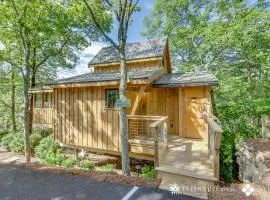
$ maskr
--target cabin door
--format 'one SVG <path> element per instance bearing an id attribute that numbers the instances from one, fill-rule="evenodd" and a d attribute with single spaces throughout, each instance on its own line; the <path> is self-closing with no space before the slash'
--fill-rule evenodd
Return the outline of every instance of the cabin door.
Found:
<path id="1" fill-rule="evenodd" d="M 193 87 L 195 88 L 189 87 L 191 88 L 186 88 L 184 89 L 185 109 L 185 115 L 184 113 L 185 119 L 185 137 L 197 139 L 204 139 L 205 137 L 205 125 L 203 117 L 204 103 L 204 96 L 203 87 Z"/>

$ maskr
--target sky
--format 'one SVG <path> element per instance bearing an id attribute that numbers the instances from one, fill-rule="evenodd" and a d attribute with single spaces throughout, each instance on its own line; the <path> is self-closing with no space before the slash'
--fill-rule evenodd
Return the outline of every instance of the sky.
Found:
<path id="1" fill-rule="evenodd" d="M 111 45 L 107 43 L 97 42 L 88 47 L 83 51 L 80 54 L 80 58 L 79 62 L 75 68 L 74 69 L 70 69 L 60 70 L 58 74 L 58 78 L 65 78 L 90 72 L 90 70 L 88 67 L 88 63 L 92 58 L 92 57 L 100 51 L 102 47 L 108 46 Z M 134 42 L 144 40 L 146 39 L 140 34 L 142 33 L 144 29 L 143 24 L 143 20 L 145 16 L 149 15 L 151 11 L 153 8 L 155 0 L 140 0 L 139 3 L 140 8 L 141 6 L 141 11 L 137 12 L 133 15 L 133 19 L 128 31 L 128 42 Z M 110 34 L 111 37 L 115 40 L 117 40 L 117 26 L 114 25 L 114 26 Z"/>

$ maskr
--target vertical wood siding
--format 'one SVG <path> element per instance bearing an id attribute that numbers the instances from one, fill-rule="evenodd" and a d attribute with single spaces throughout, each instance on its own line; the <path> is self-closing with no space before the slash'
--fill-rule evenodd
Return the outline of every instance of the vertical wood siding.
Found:
<path id="1" fill-rule="evenodd" d="M 55 138 L 61 142 L 68 144 L 84 147 L 113 151 L 119 151 L 119 111 L 115 109 L 105 109 L 105 89 L 102 87 L 88 87 L 86 88 L 74 88 L 54 89 L 54 104 L 55 102 L 54 111 L 55 114 L 54 127 Z"/>
<path id="2" fill-rule="evenodd" d="M 60 88 L 54 89 L 54 130 L 56 139 L 64 143 L 78 146 L 111 151 L 120 151 L 119 118 L 119 112 L 117 109 L 105 108 L 105 89 L 109 89 L 106 87 L 85 87 L 83 88 Z M 168 133 L 185 137 L 184 133 L 185 127 L 185 107 L 184 102 L 185 94 L 185 90 L 189 91 L 188 87 L 184 89 L 178 88 L 163 89 L 159 88 L 148 88 L 144 93 L 135 114 L 137 115 L 168 116 Z M 131 112 L 139 87 L 129 87 L 127 95 L 130 100 L 131 98 L 131 108 L 128 109 L 128 115 Z M 203 90 L 205 106 L 207 111 L 210 112 L 211 106 L 211 101 L 208 87 L 202 87 L 198 90 Z"/>

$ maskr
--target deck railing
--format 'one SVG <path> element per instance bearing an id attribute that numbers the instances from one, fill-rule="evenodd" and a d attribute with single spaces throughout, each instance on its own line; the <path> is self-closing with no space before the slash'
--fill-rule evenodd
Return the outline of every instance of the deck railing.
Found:
<path id="1" fill-rule="evenodd" d="M 53 123 L 53 109 L 51 108 L 35 108 L 33 111 L 33 121 L 34 123 L 43 124 L 48 124 L 48 125 Z"/>
<path id="2" fill-rule="evenodd" d="M 132 115 L 128 115 L 128 123 L 129 139 L 137 139 L 143 141 L 151 141 L 153 142 L 154 152 L 154 156 L 155 166 L 158 166 L 160 160 L 164 154 L 167 146 L 167 121 L 168 117 L 160 116 L 152 116 Z"/>
<path id="3" fill-rule="evenodd" d="M 205 113 L 204 116 L 208 124 L 208 146 L 209 154 L 212 165 L 214 169 L 214 173 L 215 177 L 219 179 L 219 159 L 221 139 L 222 133 L 223 131 L 221 127 L 221 123 L 218 118 L 214 116 L 215 115 L 209 113 Z"/>

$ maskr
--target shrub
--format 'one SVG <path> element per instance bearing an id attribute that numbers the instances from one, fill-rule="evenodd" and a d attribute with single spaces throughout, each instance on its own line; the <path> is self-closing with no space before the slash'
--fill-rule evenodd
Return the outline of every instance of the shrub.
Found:
<path id="1" fill-rule="evenodd" d="M 13 136 L 13 138 L 9 145 L 11 151 L 15 152 L 20 153 L 24 152 L 24 142 L 23 135 L 20 133 L 15 133 Z"/>
<path id="2" fill-rule="evenodd" d="M 10 148 L 10 144 L 14 137 L 15 133 L 9 133 L 7 134 L 3 137 L 1 141 L 1 145 L 7 149 L 8 151 L 12 150 Z"/>
<path id="3" fill-rule="evenodd" d="M 36 147 L 40 144 L 41 140 L 45 137 L 38 133 L 32 133 L 34 134 L 30 135 L 30 147 L 32 152 L 34 152 Z"/>
<path id="4" fill-rule="evenodd" d="M 234 160 L 233 155 L 234 157 L 235 151 L 235 146 L 234 139 L 231 133 L 227 131 L 224 131 L 222 136 L 220 154 L 220 171 L 221 175 L 224 179 L 224 180 L 228 182 L 232 182 L 233 178 Z"/>
<path id="5" fill-rule="evenodd" d="M 107 172 L 114 172 L 115 170 L 116 164 L 107 164 L 105 165 L 104 165 L 100 168 L 102 168 L 102 171 Z"/>
<path id="6" fill-rule="evenodd" d="M 68 158 L 62 162 L 63 163 L 61 164 L 67 168 L 73 168 L 76 164 L 77 160 L 76 162 L 76 159 L 72 158 Z"/>
<path id="7" fill-rule="evenodd" d="M 39 135 L 43 138 L 47 137 L 48 136 L 53 134 L 52 130 L 48 129 L 42 129 L 38 128 L 40 129 L 35 129 L 33 130 L 33 134 Z"/>
<path id="8" fill-rule="evenodd" d="M 43 138 L 47 137 L 52 134 L 52 131 L 47 129 L 34 129 L 32 134 L 30 136 L 30 143 L 31 151 L 34 152 L 36 146 L 38 146 L 40 142 Z"/>
<path id="9" fill-rule="evenodd" d="M 0 133 L 0 147 L 2 144 L 2 138 L 8 134 L 9 132 L 6 130 L 1 130 Z"/>
<path id="10" fill-rule="evenodd" d="M 85 159 L 86 160 L 82 160 L 80 163 L 80 167 L 85 169 L 94 170 L 95 168 L 95 167 L 94 163 L 90 161 Z"/>
<path id="11" fill-rule="evenodd" d="M 24 152 L 24 144 L 23 135 L 20 133 L 16 133 L 12 132 L 7 134 L 1 139 L 1 145 L 5 147 L 8 151 L 19 152 Z"/>
<path id="12" fill-rule="evenodd" d="M 35 148 L 36 155 L 41 161 L 51 165 L 61 165 L 61 164 L 64 160 L 64 155 L 58 143 L 54 142 L 53 138 L 52 136 L 48 136 L 40 141 L 39 145 Z"/>
<path id="13" fill-rule="evenodd" d="M 48 152 L 48 153 L 43 161 L 43 162 L 47 162 L 46 163 L 53 166 L 54 165 L 61 165 L 62 163 L 65 159 L 64 154 L 62 153 L 63 152 L 58 150 L 56 153 L 50 152 Z"/>
<path id="14" fill-rule="evenodd" d="M 144 165 L 141 169 L 141 173 L 140 176 L 144 178 L 154 179 L 155 177 L 155 172 L 154 168 L 148 165 Z"/>

